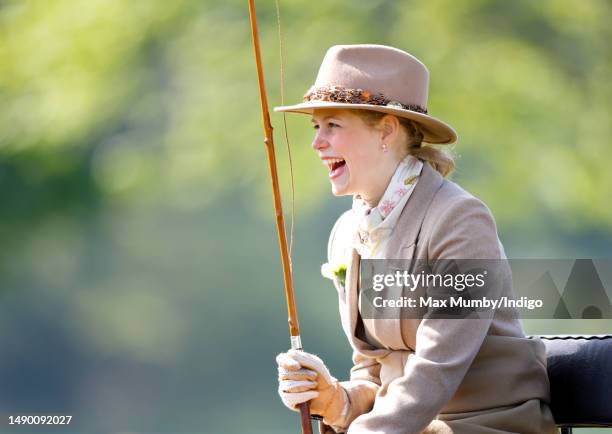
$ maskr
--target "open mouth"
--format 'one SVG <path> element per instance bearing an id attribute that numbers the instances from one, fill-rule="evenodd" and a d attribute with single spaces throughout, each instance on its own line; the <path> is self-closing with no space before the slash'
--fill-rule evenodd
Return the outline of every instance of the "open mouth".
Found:
<path id="1" fill-rule="evenodd" d="M 344 170 L 346 164 L 345 160 L 338 158 L 334 158 L 332 159 L 325 159 L 324 164 L 329 168 L 329 178 L 333 178 L 340 175 Z"/>

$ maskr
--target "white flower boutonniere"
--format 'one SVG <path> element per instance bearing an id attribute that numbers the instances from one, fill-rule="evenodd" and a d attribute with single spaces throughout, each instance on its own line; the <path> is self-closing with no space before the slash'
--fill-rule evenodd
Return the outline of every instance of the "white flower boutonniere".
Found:
<path id="1" fill-rule="evenodd" d="M 328 263 L 324 263 L 321 268 L 321 274 L 325 277 L 334 280 L 338 280 L 341 285 L 345 285 L 347 265 L 344 263 L 338 263 L 334 264 Z"/>

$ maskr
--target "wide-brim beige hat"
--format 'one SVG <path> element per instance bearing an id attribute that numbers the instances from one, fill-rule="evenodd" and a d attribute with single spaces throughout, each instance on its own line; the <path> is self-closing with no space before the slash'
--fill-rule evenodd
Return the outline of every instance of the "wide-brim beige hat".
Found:
<path id="1" fill-rule="evenodd" d="M 389 46 L 365 44 L 367 45 L 339 45 L 331 47 L 327 52 L 319 70 L 315 83 L 304 96 L 304 102 L 295 105 L 275 107 L 274 112 L 290 112 L 310 114 L 316 109 L 327 108 L 350 109 L 363 109 L 386 113 L 413 120 L 421 126 L 425 142 L 435 144 L 449 144 L 457 141 L 457 134 L 451 126 L 428 114 L 427 108 L 429 73 L 425 65 L 409 53 Z"/>

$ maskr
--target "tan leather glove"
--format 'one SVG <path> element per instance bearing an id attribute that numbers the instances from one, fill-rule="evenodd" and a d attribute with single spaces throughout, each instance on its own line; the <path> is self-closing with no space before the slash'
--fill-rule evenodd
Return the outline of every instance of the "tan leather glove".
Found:
<path id="1" fill-rule="evenodd" d="M 348 405 L 348 396 L 337 380 L 331 374 L 321 359 L 315 355 L 306 352 L 295 350 L 289 350 L 288 352 L 279 354 L 276 359 L 278 366 L 279 394 L 283 402 L 288 408 L 297 411 L 298 404 L 309 401 L 311 413 L 322 416 L 325 422 L 331 425 L 339 424 L 347 411 Z"/>

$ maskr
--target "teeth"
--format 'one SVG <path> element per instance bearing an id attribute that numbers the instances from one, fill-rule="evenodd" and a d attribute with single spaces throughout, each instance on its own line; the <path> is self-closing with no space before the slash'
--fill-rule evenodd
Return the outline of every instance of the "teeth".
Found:
<path id="1" fill-rule="evenodd" d="M 345 160 L 338 158 L 334 158 L 332 159 L 327 159 L 323 161 L 323 164 L 327 166 L 330 170 L 333 164 L 342 162 Z"/>

